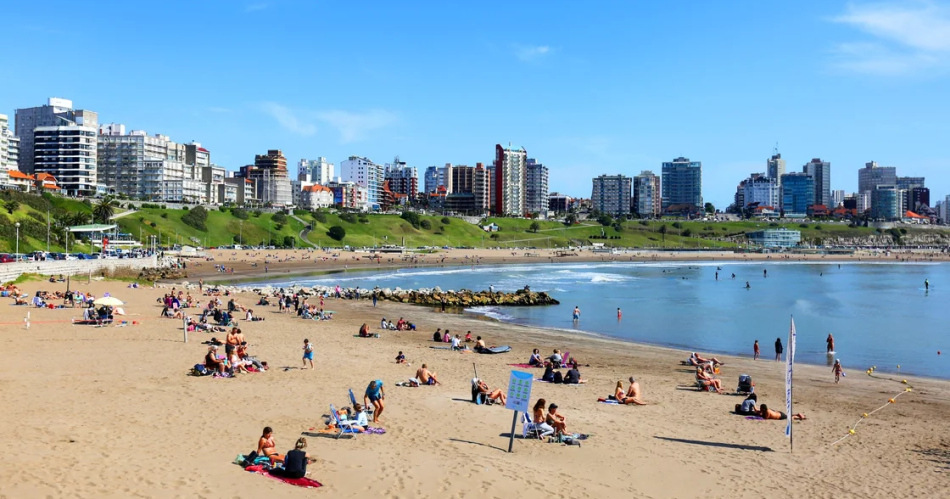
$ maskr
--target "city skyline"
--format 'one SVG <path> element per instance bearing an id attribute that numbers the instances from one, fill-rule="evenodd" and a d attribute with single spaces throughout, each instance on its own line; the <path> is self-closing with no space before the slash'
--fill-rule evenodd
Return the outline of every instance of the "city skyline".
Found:
<path id="1" fill-rule="evenodd" d="M 77 109 L 95 109 L 101 121 L 164 134 L 183 144 L 196 140 L 212 151 L 216 163 L 234 172 L 265 150 L 282 149 L 292 165 L 302 158 L 325 157 L 337 165 L 353 154 L 383 163 L 397 154 L 420 171 L 430 165 L 491 163 L 494 144 L 520 143 L 549 168 L 550 190 L 586 198 L 575 179 L 617 172 L 631 177 L 680 155 L 704 162 L 703 198 L 722 210 L 731 202 L 737 180 L 764 169 L 776 143 L 790 170 L 819 157 L 834 164 L 831 190 L 857 191 L 857 171 L 871 160 L 926 179 L 938 198 L 950 191 L 950 155 L 933 145 L 943 143 L 940 117 L 950 106 L 941 96 L 950 65 L 940 33 L 950 28 L 947 2 L 874 4 L 833 2 L 750 8 L 695 4 L 687 12 L 675 12 L 683 37 L 667 37 L 656 21 L 675 14 L 671 7 L 644 5 L 604 5 L 595 17 L 570 4 L 515 5 L 507 12 L 539 28 L 515 35 L 492 24 L 490 9 L 440 5 L 421 16 L 387 4 L 359 14 L 365 37 L 346 37 L 357 7 L 274 0 L 257 9 L 235 3 L 180 4 L 190 13 L 182 20 L 175 9 L 136 5 L 129 8 L 154 20 L 161 30 L 114 22 L 119 14 L 106 3 L 84 7 L 54 0 L 41 6 L 14 4 L 7 8 L 6 43 L 29 39 L 23 50 L 2 52 L 0 59 L 14 70 L 0 76 L 0 113 L 14 117 L 14 109 L 41 105 L 51 95 L 75 101 Z M 68 40 L 69 29 L 52 29 L 37 21 L 51 8 L 102 37 L 119 40 L 96 59 L 145 57 L 152 48 L 185 65 L 188 74 L 158 76 L 146 67 L 103 64 L 56 65 L 39 55 Z M 323 36 L 318 44 L 302 30 L 285 29 L 286 22 L 320 17 Z M 285 69 L 274 81 L 246 77 L 263 63 Z M 497 71 L 521 73 L 525 78 L 496 81 L 484 75 Z M 464 19 L 440 26 L 430 15 Z M 685 70 L 695 77 L 678 79 L 664 76 Z M 222 46 L 235 30 L 247 35 Z M 392 25 L 400 26 L 400 36 L 388 36 Z M 472 37 L 457 37 L 459 30 L 474 32 Z M 780 16 L 783 24 L 762 22 Z"/>

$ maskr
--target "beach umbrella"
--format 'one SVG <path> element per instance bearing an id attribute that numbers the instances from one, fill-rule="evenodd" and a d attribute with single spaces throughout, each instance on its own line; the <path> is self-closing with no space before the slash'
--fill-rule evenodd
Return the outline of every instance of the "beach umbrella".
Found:
<path id="1" fill-rule="evenodd" d="M 104 296 L 94 301 L 94 305 L 107 306 L 112 306 L 114 307 L 123 305 L 124 303 L 120 300 L 114 297 L 108 296 Z"/>

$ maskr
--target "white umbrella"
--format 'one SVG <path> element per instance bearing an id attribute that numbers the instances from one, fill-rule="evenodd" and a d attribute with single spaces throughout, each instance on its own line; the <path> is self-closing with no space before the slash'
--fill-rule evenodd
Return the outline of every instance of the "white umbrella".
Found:
<path id="1" fill-rule="evenodd" d="M 120 300 L 114 297 L 109 296 L 105 296 L 97 299 L 93 302 L 95 305 L 108 306 L 112 306 L 114 307 L 123 305 L 125 303 Z"/>

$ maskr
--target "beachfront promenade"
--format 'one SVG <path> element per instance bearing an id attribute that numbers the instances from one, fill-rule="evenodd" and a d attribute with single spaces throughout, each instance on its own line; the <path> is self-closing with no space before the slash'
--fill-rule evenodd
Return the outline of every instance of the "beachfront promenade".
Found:
<path id="1" fill-rule="evenodd" d="M 9 282 L 18 278 L 21 274 L 30 273 L 48 276 L 60 275 L 69 276 L 95 274 L 103 270 L 110 272 L 119 269 L 125 269 L 140 270 L 144 268 L 155 268 L 159 265 L 157 256 L 153 255 L 148 257 L 119 259 L 70 260 L 26 261 L 0 264 L 0 282 Z"/>

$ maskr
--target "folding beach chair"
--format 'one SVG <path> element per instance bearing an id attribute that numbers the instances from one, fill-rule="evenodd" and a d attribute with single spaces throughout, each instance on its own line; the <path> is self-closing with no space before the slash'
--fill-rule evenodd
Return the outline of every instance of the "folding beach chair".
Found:
<path id="1" fill-rule="evenodd" d="M 349 396 L 351 403 L 354 408 L 357 403 L 354 393 L 352 389 L 348 389 Z M 371 406 L 364 406 L 364 410 L 368 415 L 372 415 L 374 411 L 374 407 L 370 405 Z"/>
<path id="2" fill-rule="evenodd" d="M 564 355 L 562 357 L 562 366 L 560 367 L 568 367 L 570 358 L 570 351 L 565 351 Z"/>
<path id="3" fill-rule="evenodd" d="M 534 433 L 539 440 L 543 440 L 543 437 L 553 434 L 553 430 L 544 431 L 539 423 L 533 422 L 531 416 L 527 413 L 522 413 L 523 439 L 527 439 L 529 433 Z"/>
<path id="4" fill-rule="evenodd" d="M 358 422 L 349 420 L 345 421 L 341 420 L 334 406 L 330 404 L 331 416 L 338 430 L 336 437 L 337 439 L 345 433 L 355 434 L 359 434 L 359 431 L 353 428 L 352 425 L 356 425 Z"/>

